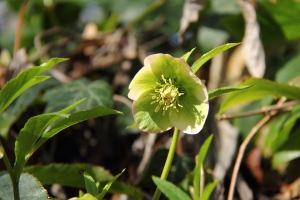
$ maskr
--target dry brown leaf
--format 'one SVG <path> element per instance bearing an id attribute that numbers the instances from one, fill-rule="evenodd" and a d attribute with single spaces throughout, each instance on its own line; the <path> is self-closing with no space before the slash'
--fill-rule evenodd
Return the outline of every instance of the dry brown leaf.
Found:
<path id="1" fill-rule="evenodd" d="M 266 66 L 265 65 L 265 55 L 263 47 L 260 38 L 259 34 L 260 30 L 258 22 L 257 23 L 256 12 L 253 3 L 247 0 L 239 0 L 238 2 L 241 8 L 242 12 L 245 22 L 245 31 L 242 45 L 244 56 L 248 70 L 251 75 L 251 76 L 260 78 L 264 76 Z"/>

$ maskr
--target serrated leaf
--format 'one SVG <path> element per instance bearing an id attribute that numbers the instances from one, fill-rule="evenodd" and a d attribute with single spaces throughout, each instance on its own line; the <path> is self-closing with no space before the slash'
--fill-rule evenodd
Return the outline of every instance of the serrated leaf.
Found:
<path id="1" fill-rule="evenodd" d="M 198 156 L 197 162 L 194 171 L 194 177 L 193 181 L 194 191 L 194 195 L 195 199 L 199 199 L 200 195 L 200 183 L 201 169 L 203 165 L 207 152 L 210 146 L 211 142 L 213 138 L 213 134 L 211 134 L 205 141 L 201 147 L 199 151 Z"/>
<path id="2" fill-rule="evenodd" d="M 282 151 L 275 153 L 272 159 L 272 164 L 274 168 L 276 168 L 280 166 L 280 165 L 288 162 L 299 157 L 300 157 L 300 150 L 295 150 L 293 151 Z"/>
<path id="3" fill-rule="evenodd" d="M 250 102 L 256 100 L 261 99 L 268 96 L 280 97 L 284 96 L 290 99 L 300 100 L 300 89 L 299 87 L 291 86 L 287 84 L 279 83 L 265 79 L 254 78 L 250 78 L 245 81 L 238 85 L 241 85 L 239 86 L 247 85 L 251 85 L 251 87 L 246 90 L 240 90 L 235 92 L 228 95 L 222 103 L 220 107 L 219 114 L 230 108 L 235 105 L 243 103 Z"/>
<path id="4" fill-rule="evenodd" d="M 29 88 L 38 83 L 44 81 L 50 77 L 46 76 L 37 76 L 40 74 L 44 72 L 52 67 L 57 64 L 66 60 L 68 59 L 56 58 L 54 58 L 48 61 L 48 62 L 36 67 L 30 68 L 27 69 L 20 73 L 17 77 L 12 79 L 8 82 L 5 85 L 0 92 L 0 113 L 2 113 L 7 106 L 8 106 L 21 94 Z"/>
<path id="5" fill-rule="evenodd" d="M 14 170 L 17 181 L 25 164 L 29 158 L 33 153 L 36 149 L 35 146 L 37 142 L 41 137 L 50 125 L 55 122 L 62 117 L 66 117 L 69 115 L 65 115 L 69 112 L 82 102 L 83 100 L 76 102 L 70 106 L 56 113 L 44 114 L 33 117 L 29 119 L 25 125 L 21 130 L 16 140 L 15 147 L 15 158 Z M 49 139 L 50 137 L 46 138 Z"/>
<path id="6" fill-rule="evenodd" d="M 244 85 L 240 86 L 229 86 L 218 88 L 214 90 L 212 90 L 208 92 L 209 96 L 209 100 L 210 100 L 221 95 L 232 92 L 239 90 L 247 89 L 247 88 L 251 87 L 250 85 L 246 86 L 248 85 Z"/>
<path id="7" fill-rule="evenodd" d="M 57 183 L 63 186 L 73 187 L 78 188 L 85 188 L 84 179 L 82 175 L 83 171 L 85 171 L 91 175 L 96 182 L 100 182 L 102 186 L 109 182 L 113 177 L 109 172 L 102 167 L 96 166 L 89 164 L 51 164 L 46 166 L 31 166 L 24 168 L 24 171 L 32 174 L 39 179 L 42 184 L 49 185 Z M 143 195 L 139 189 L 121 182 L 115 182 L 111 187 L 108 192 L 111 193 L 126 194 L 135 198 L 136 199 L 143 199 L 141 198 Z M 51 174 L 51 176 L 48 175 Z"/>
<path id="8" fill-rule="evenodd" d="M 169 199 L 172 200 L 180 200 L 178 199 L 187 200 L 191 200 L 191 198 L 183 191 L 175 185 L 172 183 L 165 180 L 161 180 L 160 178 L 153 176 L 152 175 L 152 179 L 161 192 Z"/>
<path id="9" fill-rule="evenodd" d="M 21 200 L 46 200 L 48 199 L 48 195 L 46 191 L 35 177 L 31 175 L 26 173 L 22 173 L 19 182 L 19 195 Z M 12 183 L 9 174 L 5 171 L 0 173 L 0 198 L 7 200 L 14 200 Z"/>
<path id="10" fill-rule="evenodd" d="M 212 182 L 206 185 L 204 189 L 203 193 L 199 199 L 200 200 L 208 200 L 210 198 L 211 194 L 219 181 L 219 179 L 215 179 L 214 182 Z"/>
<path id="11" fill-rule="evenodd" d="M 96 166 L 89 164 L 52 164 L 44 166 L 31 166 L 24 168 L 24 171 L 32 174 L 39 179 L 42 184 L 50 185 L 56 183 L 65 186 L 79 188 L 85 188 L 84 179 L 82 173 L 87 172 L 94 180 L 98 182 L 102 182 L 109 181 L 113 176 L 106 170 L 102 167 Z M 51 176 L 48 175 L 51 174 Z"/>
<path id="12" fill-rule="evenodd" d="M 45 113 L 57 111 L 69 105 L 73 102 L 86 97 L 86 101 L 76 108 L 74 111 L 80 111 L 90 109 L 96 106 L 101 106 L 112 107 L 112 90 L 110 86 L 107 82 L 101 80 L 91 81 L 85 78 L 80 79 L 65 85 L 61 85 L 51 89 L 47 90 L 43 98 L 47 103 L 45 110 Z"/>
<path id="13" fill-rule="evenodd" d="M 114 114 L 122 114 L 121 112 L 108 108 L 102 106 L 98 106 L 89 110 L 81 111 L 72 114 L 67 118 L 63 119 L 59 122 L 53 126 L 46 132 L 42 135 L 38 142 L 35 144 L 34 151 L 38 148 L 45 142 L 50 138 L 57 134 L 59 132 L 73 125 L 86 120 L 98 117 L 103 116 Z"/>
<path id="14" fill-rule="evenodd" d="M 183 58 L 185 61 L 186 63 L 188 59 L 193 52 L 196 48 L 193 48 L 193 49 L 185 54 L 180 58 Z"/>
<path id="15" fill-rule="evenodd" d="M 84 177 L 85 187 L 88 193 L 92 194 L 94 196 L 98 195 L 98 190 L 95 180 L 86 172 L 85 171 L 83 175 Z"/>
<path id="16" fill-rule="evenodd" d="M 108 191 L 112 185 L 119 177 L 120 176 L 122 175 L 125 170 L 124 168 L 122 171 L 122 172 L 117 175 L 110 180 L 105 186 L 100 194 L 96 196 L 98 200 L 99 199 L 103 199 L 105 195 Z"/>
<path id="17" fill-rule="evenodd" d="M 218 54 L 226 50 L 235 46 L 239 45 L 241 43 L 227 43 L 229 44 L 222 45 L 213 49 L 199 58 L 198 60 L 194 62 L 192 66 L 191 66 L 193 73 L 195 73 L 199 70 L 201 66 L 213 57 Z"/>

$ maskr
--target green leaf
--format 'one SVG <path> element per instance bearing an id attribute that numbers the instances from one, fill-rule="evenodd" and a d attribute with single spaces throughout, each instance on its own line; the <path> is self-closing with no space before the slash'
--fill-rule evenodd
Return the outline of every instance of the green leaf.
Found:
<path id="1" fill-rule="evenodd" d="M 122 172 L 117 175 L 107 183 L 100 194 L 96 196 L 98 200 L 99 199 L 103 199 L 105 195 L 108 191 L 112 185 L 122 174 L 125 170 L 124 168 L 122 171 Z"/>
<path id="2" fill-rule="evenodd" d="M 280 151 L 274 154 L 273 158 L 272 159 L 272 164 L 274 168 L 276 168 L 280 166 L 280 165 L 288 162 L 299 157 L 300 157 L 300 150 L 296 150 L 292 151 Z"/>
<path id="3" fill-rule="evenodd" d="M 84 175 L 85 186 L 87 191 L 87 192 L 93 195 L 94 196 L 98 195 L 98 190 L 95 180 L 86 172 L 85 171 L 83 175 Z"/>
<path id="4" fill-rule="evenodd" d="M 286 84 L 276 82 L 264 79 L 254 78 L 250 78 L 245 81 L 238 85 L 241 85 L 239 86 L 251 85 L 251 87 L 246 90 L 242 90 L 234 92 L 235 93 L 230 93 L 222 103 L 220 107 L 219 114 L 232 107 L 238 104 L 249 102 L 263 98 L 272 95 L 270 96 L 280 97 L 284 96 L 290 99 L 293 99 L 300 100 L 300 88 Z"/>
<path id="5" fill-rule="evenodd" d="M 1 142 L 0 143 L 0 159 L 2 159 L 5 153 L 4 149 Z"/>
<path id="6" fill-rule="evenodd" d="M 110 180 L 113 176 L 106 170 L 103 167 L 95 166 L 88 164 L 51 164 L 46 166 L 31 166 L 24 168 L 24 171 L 32 174 L 40 180 L 42 184 L 50 185 L 56 183 L 65 186 L 79 188 L 85 188 L 85 184 L 83 176 L 82 177 L 83 172 L 87 172 L 96 182 L 105 182 Z M 48 175 L 51 174 L 51 176 Z"/>
<path id="7" fill-rule="evenodd" d="M 207 184 L 204 189 L 203 193 L 199 199 L 200 200 L 208 200 L 210 198 L 211 194 L 219 181 L 219 179 L 215 179 L 217 180 L 214 180 L 214 182 Z"/>
<path id="8" fill-rule="evenodd" d="M 37 179 L 31 175 L 26 173 L 22 173 L 19 182 L 19 192 L 20 200 L 46 200 L 48 199 L 48 195 L 46 191 Z M 12 183 L 9 175 L 6 170 L 2 172 L 0 172 L 0 199 L 10 200 L 14 200 Z"/>
<path id="9" fill-rule="evenodd" d="M 287 83 L 293 79 L 300 75 L 299 65 L 300 61 L 300 53 L 299 53 L 291 59 L 280 68 L 277 72 L 275 78 L 276 81 L 284 83 Z"/>
<path id="10" fill-rule="evenodd" d="M 196 165 L 194 171 L 194 177 L 193 181 L 194 191 L 194 197 L 195 199 L 199 199 L 200 195 L 200 187 L 201 189 L 200 183 L 201 169 L 203 165 L 207 152 L 210 146 L 211 142 L 213 138 L 213 134 L 211 134 L 205 141 L 201 147 L 199 153 L 198 152 L 198 157 Z"/>
<path id="11" fill-rule="evenodd" d="M 74 199 L 76 200 L 97 200 L 97 198 L 92 195 L 88 193 L 86 195 L 85 193 L 82 197 L 76 198 Z"/>
<path id="12" fill-rule="evenodd" d="M 152 179 L 159 189 L 168 199 L 173 200 L 180 200 L 178 199 L 187 200 L 191 200 L 191 199 L 188 195 L 175 185 L 172 183 L 165 180 L 161 180 L 160 178 L 153 176 L 152 175 Z"/>
<path id="13" fill-rule="evenodd" d="M 47 90 L 43 98 L 47 103 L 45 110 L 45 113 L 57 111 L 69 105 L 75 101 L 78 101 L 79 99 L 86 98 L 86 101 L 76 108 L 74 111 L 80 111 L 90 109 L 94 107 L 99 106 L 112 107 L 112 90 L 110 86 L 107 82 L 101 80 L 91 81 L 85 78 L 80 79 L 65 85 L 61 85 L 51 89 Z"/>
<path id="14" fill-rule="evenodd" d="M 34 149 L 36 150 L 38 148 L 45 142 L 50 138 L 57 134 L 59 132 L 73 125 L 86 120 L 102 116 L 114 114 L 122 114 L 121 112 L 108 108 L 102 106 L 98 106 L 89 110 L 82 111 L 71 114 L 70 114 L 68 118 L 63 119 L 59 122 L 53 126 L 48 131 L 43 134 L 39 140 L 35 145 Z"/>
<path id="15" fill-rule="evenodd" d="M 182 57 L 185 61 L 186 63 L 188 60 L 188 59 L 193 52 L 196 48 L 193 48 L 193 49 L 182 56 L 181 59 Z"/>
<path id="16" fill-rule="evenodd" d="M 229 86 L 218 88 L 214 90 L 208 92 L 209 96 L 209 100 L 213 99 L 214 98 L 227 93 L 232 92 L 239 90 L 247 89 L 247 88 L 251 87 L 250 85 L 246 86 L 248 85 L 244 85 L 240 86 Z"/>
<path id="17" fill-rule="evenodd" d="M 54 58 L 48 61 L 48 62 L 36 67 L 30 68 L 27 69 L 20 73 L 16 78 L 12 79 L 8 82 L 5 85 L 0 92 L 0 113 L 2 113 L 7 106 L 9 106 L 18 96 L 29 88 L 38 83 L 44 81 L 50 77 L 46 76 L 37 76 L 40 74 L 49 69 L 55 65 L 68 59 L 56 58 Z"/>
<path id="18" fill-rule="evenodd" d="M 218 54 L 226 50 L 235 46 L 239 45 L 241 43 L 229 43 L 215 48 L 210 51 L 202 56 L 196 61 L 194 63 L 191 68 L 192 68 L 193 73 L 195 73 L 199 70 L 201 66 L 213 57 Z"/>
<path id="19" fill-rule="evenodd" d="M 65 115 L 74 108 L 84 100 L 81 100 L 66 108 L 56 113 L 44 114 L 33 117 L 29 119 L 25 125 L 21 130 L 16 140 L 15 147 L 15 156 L 16 158 L 14 166 L 14 171 L 17 179 L 18 179 L 25 164 L 30 157 L 37 148 L 34 147 L 44 133 L 48 129 L 50 125 L 62 117 L 66 117 L 69 115 Z"/>

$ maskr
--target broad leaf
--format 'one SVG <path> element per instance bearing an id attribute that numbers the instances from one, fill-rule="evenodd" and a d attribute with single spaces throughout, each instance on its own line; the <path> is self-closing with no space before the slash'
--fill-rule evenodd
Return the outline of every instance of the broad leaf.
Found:
<path id="1" fill-rule="evenodd" d="M 180 58 L 182 58 L 187 62 L 188 59 L 193 52 L 196 48 L 193 48 L 193 49 L 185 54 Z"/>
<path id="2" fill-rule="evenodd" d="M 194 171 L 194 177 L 193 181 L 194 191 L 194 197 L 195 199 L 199 199 L 200 195 L 200 185 L 201 181 L 200 179 L 201 173 L 201 169 L 203 165 L 207 152 L 210 146 L 211 142 L 213 138 L 213 134 L 207 138 L 201 147 L 199 153 L 198 152 L 198 157 L 196 165 Z"/>
<path id="3" fill-rule="evenodd" d="M 7 106 L 9 106 L 18 96 L 29 88 L 38 83 L 44 81 L 50 77 L 46 76 L 37 76 L 40 74 L 44 72 L 52 67 L 57 64 L 66 60 L 67 59 L 58 58 L 54 58 L 48 61 L 48 62 L 36 67 L 30 68 L 27 69 L 20 73 L 16 78 L 12 79 L 8 82 L 6 84 L 2 89 L 0 92 L 0 113 L 2 113 Z"/>
<path id="4" fill-rule="evenodd" d="M 85 188 L 84 179 L 82 175 L 83 171 L 85 171 L 91 175 L 96 182 L 100 182 L 102 186 L 109 182 L 113 177 L 109 172 L 102 167 L 90 165 L 91 164 L 53 164 L 45 166 L 30 166 L 25 168 L 24 171 L 32 174 L 39 179 L 39 181 L 43 184 L 49 185 L 57 183 L 63 186 L 73 187 L 78 188 Z M 126 194 L 135 198 L 136 199 L 142 199 L 142 194 L 139 189 L 121 182 L 115 182 L 111 187 L 108 192 L 111 193 Z M 48 175 L 51 174 L 51 176 Z"/>
<path id="5" fill-rule="evenodd" d="M 88 193 L 92 194 L 94 196 L 98 195 L 98 190 L 95 180 L 86 172 L 85 171 L 83 175 L 84 177 L 85 187 Z"/>
<path id="6" fill-rule="evenodd" d="M 125 170 L 124 168 L 122 171 L 122 172 L 117 175 L 110 180 L 105 186 L 102 190 L 102 192 L 98 195 L 96 196 L 98 200 L 99 199 L 103 199 L 105 195 L 108 191 L 112 185 L 119 177 L 120 176 L 122 175 Z"/>
<path id="7" fill-rule="evenodd" d="M 85 194 L 81 197 L 80 197 L 73 199 L 72 197 L 72 200 L 97 200 L 97 198 L 92 195 L 88 193 L 86 194 Z"/>
<path id="8" fill-rule="evenodd" d="M 56 113 L 44 114 L 40 115 L 30 118 L 23 128 L 21 130 L 17 138 L 15 145 L 15 156 L 16 158 L 14 166 L 14 171 L 17 179 L 18 179 L 24 166 L 26 162 L 33 153 L 36 150 L 35 145 L 45 131 L 49 128 L 51 124 L 55 122 L 59 119 L 63 117 L 69 117 L 66 114 L 76 107 L 79 104 L 84 100 L 81 100 L 66 108 Z"/>
<path id="9" fill-rule="evenodd" d="M 78 101 L 79 99 L 86 98 L 86 101 L 76 108 L 74 111 L 80 111 L 90 109 L 97 106 L 101 106 L 112 107 L 112 90 L 108 83 L 102 80 L 90 81 L 85 78 L 83 78 L 65 85 L 61 85 L 51 89 L 47 90 L 43 98 L 48 103 L 45 109 L 45 113 L 51 112 L 58 111 L 66 107 L 75 101 Z"/>
<path id="10" fill-rule="evenodd" d="M 272 159 L 272 164 L 274 168 L 276 168 L 280 166 L 282 164 L 286 163 L 299 157 L 300 157 L 300 150 L 296 150 L 292 151 L 280 151 L 274 154 L 273 158 Z"/>
<path id="11" fill-rule="evenodd" d="M 165 180 L 161 180 L 160 178 L 153 176 L 152 175 L 152 179 L 159 189 L 168 199 L 173 200 L 180 200 L 178 199 L 185 200 L 191 200 L 191 198 L 183 191 L 175 185 L 172 183 Z"/>
<path id="12" fill-rule="evenodd" d="M 40 182 L 33 176 L 29 174 L 25 173 L 22 173 L 19 182 L 19 195 L 21 200 L 46 200 L 48 199 L 48 195 L 46 191 L 42 186 Z M 0 173 L 0 199 L 10 200 L 14 200 L 12 183 L 9 174 L 5 171 Z"/>
<path id="13" fill-rule="evenodd" d="M 191 68 L 192 68 L 193 73 L 195 73 L 199 70 L 201 66 L 213 57 L 218 54 L 226 50 L 235 46 L 239 45 L 241 43 L 229 43 L 215 48 L 202 56 L 196 61 L 194 63 Z"/>
<path id="14" fill-rule="evenodd" d="M 239 90 L 247 89 L 247 88 L 251 87 L 250 85 L 246 86 L 248 85 L 244 85 L 240 86 L 229 86 L 218 88 L 214 90 L 208 92 L 209 96 L 209 100 L 213 99 L 214 98 L 227 93 L 232 92 Z"/>
<path id="15" fill-rule="evenodd" d="M 299 65 L 300 61 L 300 53 L 299 53 L 291 59 L 286 63 L 277 71 L 275 79 L 276 81 L 284 83 L 287 83 L 293 79 L 300 75 Z"/>
<path id="16" fill-rule="evenodd" d="M 254 78 L 250 78 L 245 81 L 238 85 L 241 85 L 239 86 L 251 85 L 251 87 L 246 90 L 242 90 L 234 92 L 235 93 L 230 93 L 222 103 L 218 114 L 219 114 L 232 107 L 238 104 L 249 102 L 256 100 L 261 99 L 265 97 L 270 96 L 280 97 L 284 96 L 290 99 L 293 99 L 300 100 L 300 88 L 286 84 L 276 82 L 264 79 Z"/>
<path id="17" fill-rule="evenodd" d="M 69 115 L 69 117 L 62 120 L 53 126 L 48 131 L 43 134 L 39 140 L 35 145 L 34 149 L 36 150 L 38 148 L 45 142 L 50 138 L 57 134 L 59 132 L 73 125 L 86 120 L 102 116 L 114 114 L 122 114 L 121 112 L 107 108 L 102 106 L 98 106 L 89 110 L 82 111 L 74 113 Z"/>
<path id="18" fill-rule="evenodd" d="M 217 180 L 214 180 L 214 182 L 207 184 L 204 189 L 203 193 L 199 199 L 200 200 L 208 200 L 210 198 L 211 194 L 219 181 L 219 179 L 215 179 Z"/>

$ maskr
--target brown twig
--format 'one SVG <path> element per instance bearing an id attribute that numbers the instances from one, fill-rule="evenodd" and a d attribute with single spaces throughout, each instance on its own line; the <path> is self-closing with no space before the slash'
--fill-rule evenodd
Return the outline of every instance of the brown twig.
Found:
<path id="1" fill-rule="evenodd" d="M 24 0 L 23 5 L 22 5 L 18 19 L 18 21 L 16 33 L 14 45 L 14 54 L 20 47 L 21 33 L 22 27 L 25 11 L 26 6 L 28 2 L 28 0 Z"/>
<path id="2" fill-rule="evenodd" d="M 234 167 L 232 174 L 227 200 L 232 200 L 233 198 L 234 190 L 236 182 L 237 176 L 240 166 L 246 147 L 250 141 L 260 128 L 274 115 L 279 111 L 277 110 L 273 110 L 269 112 L 268 112 L 265 117 L 258 122 L 250 131 L 240 146 Z M 281 106 L 286 99 L 285 97 L 282 97 L 278 102 L 276 105 L 277 106 Z"/>
<path id="3" fill-rule="evenodd" d="M 216 119 L 218 120 L 225 120 L 237 118 L 246 117 L 259 114 L 266 113 L 267 113 L 273 110 L 289 110 L 294 106 L 300 103 L 298 102 L 300 101 L 295 100 L 294 101 L 290 101 L 283 103 L 280 105 L 273 105 L 265 107 L 263 107 L 257 110 L 251 111 L 246 112 L 237 114 L 221 114 L 221 116 Z"/>

